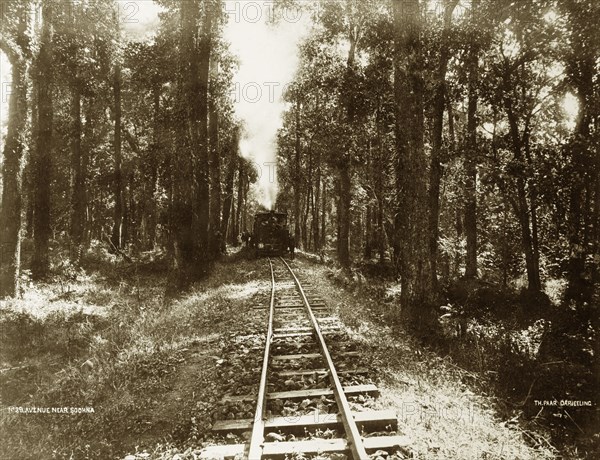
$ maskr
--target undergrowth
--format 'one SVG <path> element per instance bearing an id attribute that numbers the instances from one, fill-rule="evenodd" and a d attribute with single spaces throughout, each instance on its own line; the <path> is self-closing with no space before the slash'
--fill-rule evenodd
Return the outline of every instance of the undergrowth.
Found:
<path id="1" fill-rule="evenodd" d="M 141 459 L 144 451 L 183 442 L 198 442 L 198 433 L 208 430 L 210 423 L 210 406 L 203 403 L 214 397 L 216 373 L 213 356 L 219 348 L 218 334 L 225 332 L 235 318 L 233 294 L 241 298 L 253 274 L 230 269 L 230 261 L 225 260 L 214 268 L 213 274 L 176 299 L 164 300 L 165 286 L 168 275 L 167 266 L 159 253 L 146 254 L 130 264 L 96 246 L 86 255 L 77 269 L 64 271 L 64 264 L 54 260 L 55 274 L 45 283 L 26 283 L 22 298 L 5 302 L 0 309 L 0 391 L 2 402 L 0 417 L 0 459 L 100 459 L 123 458 L 127 452 L 138 452 Z M 18 413 L 18 408 L 65 408 L 92 409 L 93 413 Z"/>
<path id="2" fill-rule="evenodd" d="M 526 442 L 535 447 L 549 448 L 552 452 L 557 447 L 564 458 L 596 458 L 600 450 L 600 439 L 596 431 L 598 419 L 595 408 L 595 390 L 598 384 L 598 363 L 594 349 L 597 345 L 597 333 L 590 318 L 571 318 L 570 323 L 579 325 L 577 332 L 572 328 L 562 334 L 562 339 L 571 343 L 557 343 L 552 325 L 570 309 L 551 302 L 543 295 L 535 298 L 499 288 L 489 283 L 475 281 L 446 287 L 446 304 L 440 307 L 438 327 L 425 334 L 417 334 L 419 346 L 444 359 L 443 366 L 455 368 L 461 379 L 481 393 L 489 395 L 494 403 L 494 409 L 505 423 L 518 424 Z M 359 331 L 365 328 L 364 311 L 380 327 L 391 326 L 392 333 L 404 338 L 406 331 L 400 319 L 399 286 L 384 268 L 383 272 L 369 266 L 353 268 L 350 272 L 334 268 L 323 268 L 333 285 L 343 288 L 362 304 L 340 309 L 347 324 Z M 560 407 L 560 400 L 591 402 L 592 407 Z M 550 285 L 550 298 L 557 300 L 559 296 L 556 291 L 561 284 L 555 281 Z M 540 401 L 559 401 L 559 407 L 542 406 Z M 560 320 L 560 324 L 569 324 L 564 320 Z"/>

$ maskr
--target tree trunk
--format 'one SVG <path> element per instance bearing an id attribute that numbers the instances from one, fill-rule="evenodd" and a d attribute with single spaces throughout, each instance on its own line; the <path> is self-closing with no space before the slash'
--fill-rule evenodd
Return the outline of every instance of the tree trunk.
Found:
<path id="1" fill-rule="evenodd" d="M 598 255 L 600 254 L 600 172 L 599 174 L 600 166 L 600 159 L 596 155 L 594 171 L 592 174 L 592 182 L 594 189 L 594 198 L 593 219 L 592 217 L 594 231 L 593 240 L 593 254 Z M 600 286 L 600 261 L 597 257 L 592 268 L 592 285 L 596 286 Z"/>
<path id="2" fill-rule="evenodd" d="M 40 279 L 47 275 L 49 268 L 49 241 L 51 232 L 50 221 L 50 192 L 53 140 L 53 93 L 52 68 L 53 64 L 52 47 L 52 10 L 50 2 L 43 2 L 43 21 L 36 73 L 38 89 L 38 127 L 33 154 L 35 188 L 34 203 L 34 253 L 31 266 L 33 278 Z"/>
<path id="3" fill-rule="evenodd" d="M 23 155 L 24 147 L 21 136 L 25 129 L 27 121 L 27 69 L 26 60 L 20 56 L 21 50 L 12 53 L 2 46 L 2 51 L 8 55 L 12 66 L 12 89 L 9 100 L 8 111 L 8 125 L 3 152 L 2 173 L 2 200 L 0 210 L 0 298 L 15 296 L 19 291 L 19 283 L 22 213 L 22 195 Z M 26 28 L 27 12 L 24 7 L 19 24 L 19 41 L 21 44 Z"/>
<path id="4" fill-rule="evenodd" d="M 158 185 L 158 157 L 160 150 L 160 87 L 158 86 L 153 89 L 153 139 L 150 154 L 150 184 L 147 196 L 146 215 L 147 223 L 145 247 L 150 250 L 154 248 L 156 244 L 157 230 L 157 214 L 158 214 L 156 193 Z"/>
<path id="5" fill-rule="evenodd" d="M 82 150 L 81 138 L 82 134 L 81 111 L 81 91 L 79 79 L 75 78 L 71 85 L 71 133 L 70 145 L 73 177 L 73 184 L 71 206 L 71 241 L 75 252 L 72 256 L 72 260 L 79 261 L 81 254 L 81 249 L 84 239 L 84 231 L 86 218 L 85 214 L 87 205 L 86 201 L 86 174 Z"/>
<path id="6" fill-rule="evenodd" d="M 234 245 L 237 246 L 238 244 L 238 236 L 242 231 L 241 225 L 242 215 L 243 202 L 245 175 L 244 167 L 244 163 L 242 159 L 238 159 L 238 184 L 236 206 L 235 221 L 233 229 L 234 231 L 233 235 L 234 241 Z"/>
<path id="7" fill-rule="evenodd" d="M 338 259 L 342 267 L 349 268 L 351 264 L 350 249 L 351 201 L 351 185 L 352 172 L 351 168 L 352 154 L 350 150 L 350 145 L 346 145 L 337 163 L 339 179 L 338 233 L 337 253 Z M 348 53 L 344 86 L 344 102 L 346 114 L 346 122 L 352 128 L 356 117 L 355 96 L 353 90 L 356 70 L 355 65 L 357 42 L 357 37 L 351 32 L 349 37 L 350 45 Z"/>
<path id="8" fill-rule="evenodd" d="M 242 221 L 241 226 L 242 232 L 247 232 L 248 228 L 247 226 L 248 218 L 248 199 L 247 201 L 248 194 L 250 187 L 249 179 L 245 179 L 244 183 L 243 196 L 243 204 Z"/>
<path id="9" fill-rule="evenodd" d="M 115 68 L 113 85 L 114 107 L 114 175 L 113 184 L 114 202 L 113 225 L 111 239 L 112 246 L 116 249 L 120 249 L 123 244 L 122 234 L 123 230 L 123 217 L 124 209 L 122 159 L 121 131 L 122 127 L 121 112 L 121 67 L 118 62 Z"/>
<path id="10" fill-rule="evenodd" d="M 378 198 L 377 215 L 377 246 L 379 258 L 379 263 L 383 264 L 385 260 L 386 245 L 384 222 L 384 206 L 382 198 Z"/>
<path id="11" fill-rule="evenodd" d="M 477 171 L 477 140 L 476 136 L 478 95 L 477 93 L 479 49 L 477 44 L 473 42 L 470 47 L 467 65 L 469 69 L 467 118 L 467 140 L 465 164 L 465 222 L 466 248 L 466 262 L 465 277 L 470 278 L 477 278 L 477 197 L 476 193 Z M 472 0 L 472 11 L 474 16 L 481 0 Z"/>
<path id="12" fill-rule="evenodd" d="M 503 288 L 506 288 L 508 284 L 509 257 L 510 256 L 507 233 L 508 234 L 507 227 L 508 229 L 508 206 L 505 201 L 503 204 L 503 221 L 502 226 L 503 230 L 502 245 L 503 274 L 503 280 L 502 284 Z"/>
<path id="13" fill-rule="evenodd" d="M 434 301 L 428 253 L 428 235 L 422 230 L 428 226 L 426 180 L 422 174 L 426 169 L 426 161 L 423 136 L 424 130 L 423 96 L 424 88 L 421 65 L 422 61 L 421 24 L 419 1 L 394 0 L 395 51 L 394 60 L 395 77 L 394 81 L 396 116 L 396 151 L 395 168 L 397 199 L 396 207 L 395 228 L 396 262 L 400 276 L 402 314 L 405 319 L 421 328 L 428 321 Z"/>
<path id="14" fill-rule="evenodd" d="M 385 161 L 384 154 L 384 148 L 382 140 L 381 125 L 381 121 L 378 119 L 377 128 L 377 161 L 378 165 L 374 170 L 374 191 L 377 203 L 376 210 L 376 245 L 379 258 L 379 262 L 383 264 L 385 257 L 385 240 L 384 217 L 384 172 L 385 170 L 384 165 Z"/>
<path id="15" fill-rule="evenodd" d="M 204 271 L 206 267 L 206 262 L 210 260 L 209 243 L 210 200 L 209 164 L 208 125 L 208 89 L 210 60 L 212 44 L 211 39 L 213 13 L 209 0 L 204 1 L 202 28 L 198 42 L 197 52 L 189 56 L 190 62 L 190 95 L 189 99 L 190 129 L 192 136 L 192 147 L 195 159 L 194 176 L 195 185 L 193 233 L 195 237 L 194 257 L 196 269 Z"/>
<path id="16" fill-rule="evenodd" d="M 586 258 L 591 248 L 595 257 L 591 269 L 592 281 L 598 282 L 598 239 L 600 222 L 598 221 L 600 180 L 598 178 L 598 168 L 589 165 L 598 166 L 598 153 L 594 155 L 592 146 L 593 140 L 594 118 L 598 119 L 597 112 L 594 111 L 594 90 L 595 60 L 594 47 L 589 45 L 589 35 L 579 29 L 579 25 L 583 19 L 581 15 L 584 10 L 567 1 L 566 7 L 568 11 L 571 44 L 574 52 L 566 61 L 567 74 L 577 96 L 580 107 L 575 128 L 567 149 L 571 174 L 568 209 L 567 228 L 569 244 L 569 258 L 567 272 L 568 287 L 565 291 L 565 302 L 575 301 L 579 303 L 590 302 L 589 291 L 586 286 L 589 282 L 586 278 Z M 584 200 L 584 193 L 595 188 L 594 208 L 589 200 Z M 591 220 L 596 237 L 587 236 Z M 586 240 L 595 241 L 591 246 Z"/>
<path id="17" fill-rule="evenodd" d="M 532 234 L 530 215 L 530 208 L 527 201 L 526 180 L 524 171 L 517 171 L 515 180 L 517 195 L 515 200 L 511 200 L 514 210 L 519 222 L 521 230 L 523 251 L 525 255 L 527 276 L 528 280 L 528 289 L 532 291 L 541 291 L 541 286 L 539 268 L 539 260 L 536 259 L 536 253 L 534 247 L 534 238 Z M 513 154 L 517 162 L 524 162 L 523 151 L 528 147 L 524 146 L 520 135 L 517 120 L 510 99 L 506 98 L 505 103 L 509 124 L 511 134 Z"/>
<path id="18" fill-rule="evenodd" d="M 32 155 L 30 153 L 30 158 L 26 162 L 24 172 L 24 186 L 26 189 L 24 196 L 26 200 L 26 237 L 33 239 L 34 233 L 33 229 L 34 223 L 35 193 L 35 173 Z M 34 143 L 38 130 L 38 126 L 39 116 L 37 108 L 38 98 L 38 92 L 36 70 L 35 65 L 29 65 L 29 76 L 31 83 L 31 114 L 30 118 L 31 122 L 31 128 L 32 143 Z"/>
<path id="19" fill-rule="evenodd" d="M 130 174 L 125 176 L 125 181 L 123 185 L 123 210 L 122 231 L 121 236 L 123 247 L 126 242 L 135 241 L 131 223 L 134 217 L 135 210 L 132 207 L 131 190 L 132 178 L 132 174 Z"/>
<path id="20" fill-rule="evenodd" d="M 321 198 L 321 153 L 319 148 L 317 148 L 317 152 L 315 178 L 315 192 L 312 219 L 312 226 L 313 240 L 314 248 L 315 252 L 319 252 L 321 248 L 321 242 L 319 228 L 319 214 Z"/>
<path id="21" fill-rule="evenodd" d="M 338 242 L 338 259 L 342 267 L 349 268 L 351 263 L 349 248 L 350 224 L 351 190 L 351 182 L 350 163 L 349 155 L 345 154 L 338 167 L 339 175 L 339 196 L 338 217 L 339 221 Z"/>
<path id="22" fill-rule="evenodd" d="M 217 91 L 216 87 L 218 74 L 218 63 L 215 56 L 210 60 L 211 88 L 211 93 L 209 99 L 209 135 L 210 157 L 210 219 L 211 251 L 212 258 L 217 257 L 219 253 L 223 236 L 221 232 L 221 197 L 222 193 L 221 186 L 221 168 L 219 138 L 219 122 L 216 97 L 217 97 Z"/>
<path id="23" fill-rule="evenodd" d="M 92 234 L 93 214 L 92 216 L 91 208 L 93 201 L 90 195 L 94 187 L 88 187 L 87 183 L 89 179 L 88 174 L 90 162 L 90 153 L 95 143 L 94 138 L 94 128 L 96 124 L 95 100 L 89 98 L 85 110 L 85 123 L 83 127 L 82 152 L 81 166 L 84 177 L 84 185 L 85 195 L 84 199 L 85 205 L 83 211 L 83 244 L 86 249 L 91 243 Z"/>
<path id="24" fill-rule="evenodd" d="M 294 238 L 296 246 L 301 244 L 300 204 L 301 192 L 301 159 L 300 118 L 301 105 L 297 99 L 295 109 L 295 138 L 294 151 L 293 174 L 293 197 L 294 227 Z"/>
<path id="25" fill-rule="evenodd" d="M 171 257 L 173 269 L 170 282 L 167 288 L 167 294 L 177 292 L 188 287 L 192 280 L 191 272 L 194 262 L 195 239 L 193 226 L 194 218 L 193 196 L 197 188 L 194 182 L 195 154 L 194 148 L 195 136 L 194 126 L 190 126 L 191 114 L 190 110 L 193 72 L 192 63 L 196 64 L 196 44 L 199 12 L 197 2 L 185 1 L 180 3 L 180 44 L 178 77 L 179 97 L 176 114 L 181 122 L 176 127 L 177 134 L 176 138 L 177 144 L 171 151 L 171 162 L 169 166 L 171 177 L 171 194 L 169 218 L 170 244 Z"/>
<path id="26" fill-rule="evenodd" d="M 372 257 L 373 249 L 372 244 L 373 238 L 372 223 L 373 207 L 371 203 L 368 203 L 367 206 L 365 220 L 365 259 L 370 260 Z"/>
<path id="27" fill-rule="evenodd" d="M 313 198 L 312 193 L 312 187 L 309 187 L 306 192 L 306 196 L 305 203 L 306 203 L 302 217 L 302 230 L 301 234 L 302 236 L 303 248 L 306 249 L 309 247 L 309 239 L 308 222 L 308 218 L 310 210 L 310 203 Z M 309 171 L 309 177 L 312 175 Z"/>
<path id="28" fill-rule="evenodd" d="M 224 199 L 223 205 L 221 235 L 223 239 L 221 243 L 221 250 L 225 250 L 225 241 L 232 241 L 228 237 L 230 230 L 230 217 L 232 214 L 234 187 L 234 183 L 237 161 L 238 136 L 236 131 L 232 137 L 228 152 L 229 158 L 227 166 L 227 172 L 225 184 Z"/>
<path id="29" fill-rule="evenodd" d="M 436 78 L 436 85 L 433 104 L 433 119 L 432 146 L 430 172 L 429 205 L 429 258 L 432 290 L 437 291 L 438 282 L 437 275 L 437 265 L 439 230 L 440 185 L 442 174 L 441 156 L 443 137 L 443 125 L 446 91 L 446 76 L 449 58 L 449 49 L 448 38 L 453 12 L 459 0 L 449 0 L 445 4 L 443 31 L 441 37 L 441 49 Z"/>
<path id="30" fill-rule="evenodd" d="M 327 192 L 327 184 L 324 179 L 322 189 L 321 222 L 321 233 L 320 237 L 321 245 L 322 249 L 326 248 L 327 243 L 326 234 L 326 229 L 327 197 L 328 199 Z"/>

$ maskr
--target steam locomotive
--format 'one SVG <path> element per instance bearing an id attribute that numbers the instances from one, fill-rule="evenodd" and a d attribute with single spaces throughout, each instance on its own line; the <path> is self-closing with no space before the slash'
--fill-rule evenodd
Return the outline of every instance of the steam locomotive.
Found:
<path id="1" fill-rule="evenodd" d="M 260 212 L 255 215 L 252 233 L 250 240 L 250 245 L 254 249 L 256 256 L 269 255 L 277 255 L 282 256 L 289 253 L 293 259 L 295 248 L 295 244 L 294 239 L 288 229 L 288 217 L 286 212 L 276 212 L 272 210 L 267 212 Z"/>

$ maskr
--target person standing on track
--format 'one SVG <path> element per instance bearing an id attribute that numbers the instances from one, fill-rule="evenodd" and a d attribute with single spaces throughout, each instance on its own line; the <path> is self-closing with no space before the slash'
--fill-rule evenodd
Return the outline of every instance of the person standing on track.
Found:
<path id="1" fill-rule="evenodd" d="M 295 237 L 290 234 L 288 238 L 288 249 L 290 254 L 290 258 L 293 260 L 295 257 Z"/>

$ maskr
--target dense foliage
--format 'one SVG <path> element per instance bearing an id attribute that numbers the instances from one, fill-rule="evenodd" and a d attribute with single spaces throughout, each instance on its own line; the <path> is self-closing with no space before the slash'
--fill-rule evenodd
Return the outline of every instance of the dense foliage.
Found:
<path id="1" fill-rule="evenodd" d="M 591 1 L 485 1 L 357 2 L 341 0 L 323 2 L 314 18 L 315 26 L 301 48 L 300 67 L 286 96 L 289 104 L 279 136 L 279 158 L 283 185 L 279 203 L 293 211 L 297 240 L 308 250 L 321 251 L 334 245 L 339 261 L 347 267 L 351 260 L 393 260 L 401 278 L 419 270 L 428 279 L 426 289 L 435 293 L 443 284 L 464 276 L 541 292 L 546 281 L 565 278 L 569 283 L 565 300 L 592 301 L 591 285 L 598 280 L 599 217 L 598 138 L 600 36 L 592 24 L 600 18 L 600 8 Z"/>
<path id="2" fill-rule="evenodd" d="M 401 317 L 424 337 L 467 368 L 496 377 L 488 379 L 532 416 L 538 412 L 532 400 L 565 396 L 590 401 L 598 384 L 599 343 L 600 165 L 600 33 L 595 25 L 600 19 L 600 5 L 589 0 L 526 0 L 362 1 L 341 0 L 320 2 L 313 28 L 301 47 L 299 69 L 287 95 L 289 105 L 278 140 L 282 187 L 278 202 L 292 211 L 297 241 L 307 250 L 335 256 L 343 267 L 359 266 L 363 273 L 390 276 L 401 283 L 391 322 Z M 572 415 L 580 426 L 594 426 L 592 410 Z M 565 417 L 560 410 L 551 417 Z"/>
<path id="3" fill-rule="evenodd" d="M 159 247 L 167 248 L 172 262 L 174 288 L 181 287 L 203 272 L 220 251 L 227 237 L 234 242 L 244 213 L 247 187 L 256 175 L 238 153 L 240 122 L 235 118 L 229 88 L 236 62 L 220 37 L 225 18 L 219 2 L 162 2 L 161 27 L 150 39 L 124 39 L 123 27 L 130 12 L 111 0 L 88 2 L 65 2 L 46 0 L 41 2 L 3 1 L 0 44 L 12 67 L 12 85 L 9 108 L 8 132 L 4 143 L 2 185 L 2 296 L 18 293 L 20 260 L 24 259 L 34 278 L 44 279 L 51 269 L 49 255 L 52 241 L 62 241 L 70 247 L 70 258 L 75 264 L 94 239 L 100 241 L 127 259 L 132 253 Z M 20 255 L 20 232 L 34 241 L 33 252 Z M 241 190 L 234 200 L 236 187 Z"/>

